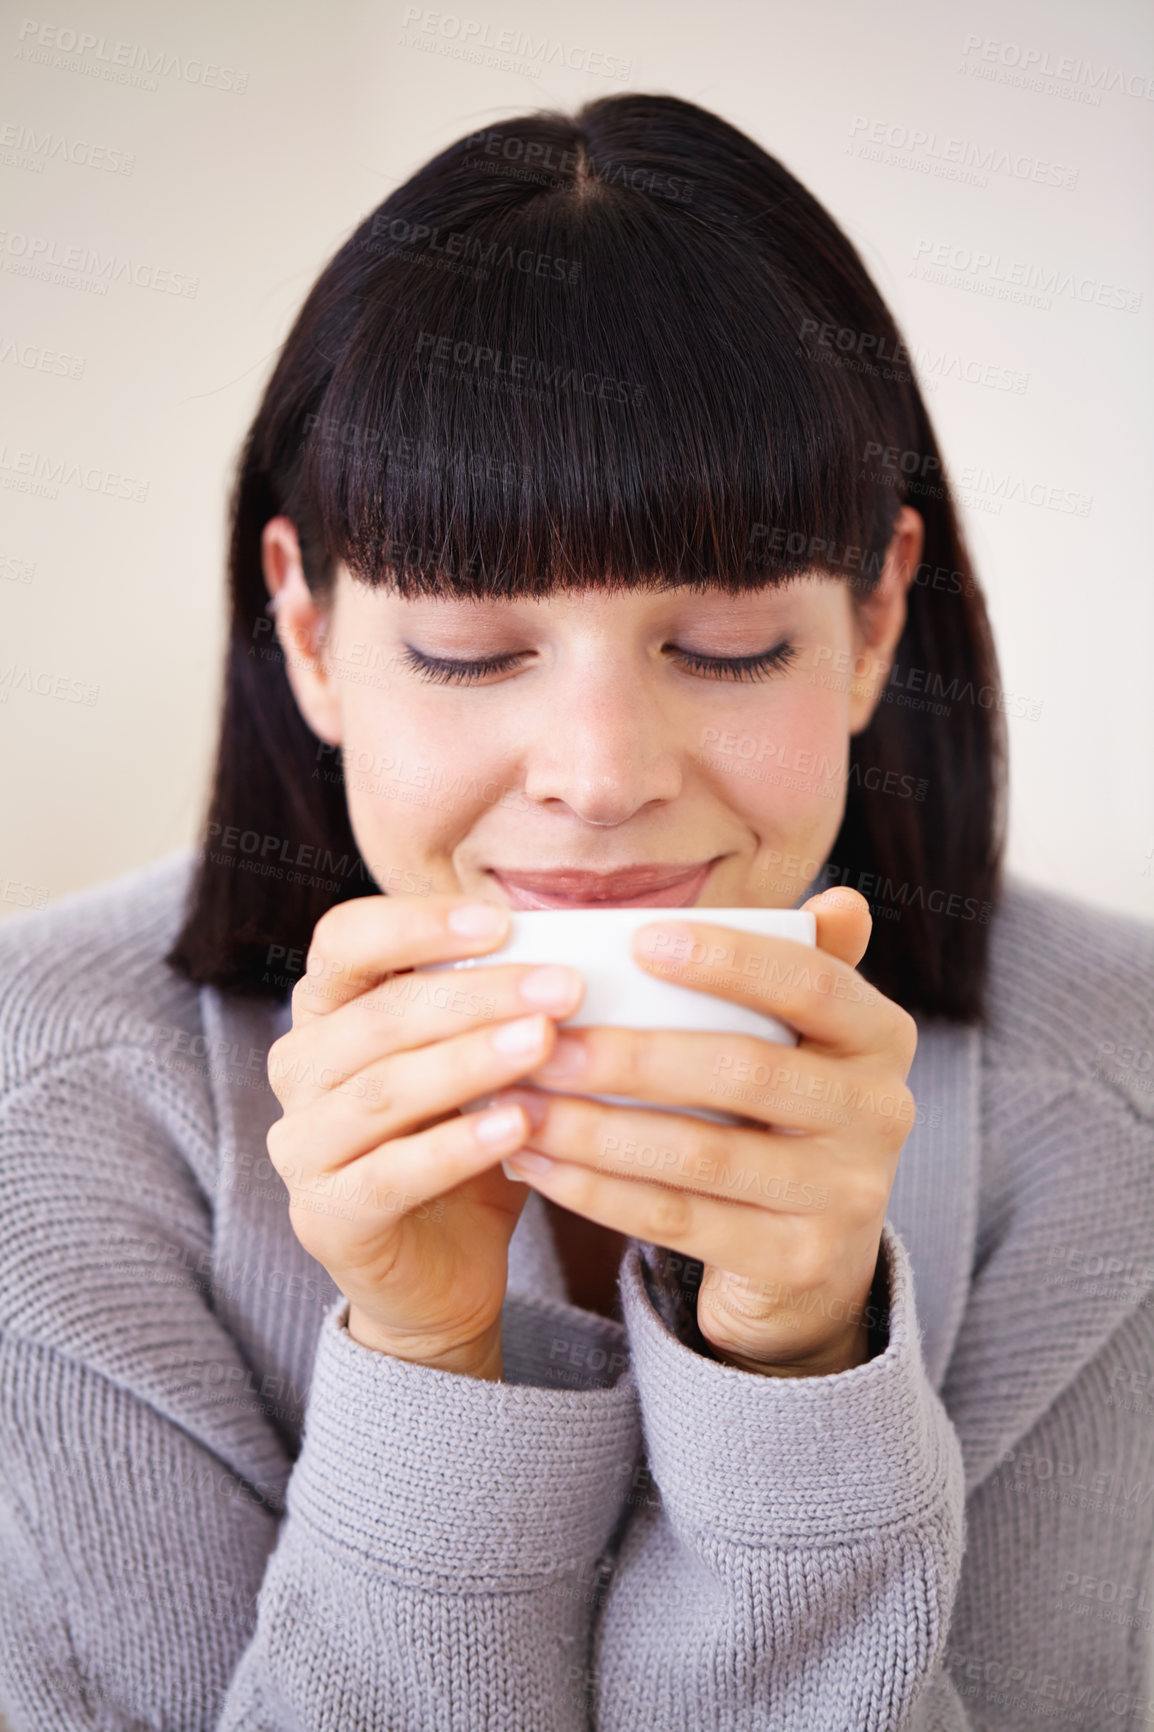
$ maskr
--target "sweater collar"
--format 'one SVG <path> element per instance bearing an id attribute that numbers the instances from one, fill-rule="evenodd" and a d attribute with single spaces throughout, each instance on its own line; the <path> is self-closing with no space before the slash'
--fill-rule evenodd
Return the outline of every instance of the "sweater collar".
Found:
<path id="1" fill-rule="evenodd" d="M 932 1018 L 918 1021 L 918 1046 L 908 1080 L 917 1108 L 916 1120 L 902 1148 L 886 1215 L 907 1249 L 914 1274 L 914 1295 L 925 1367 L 931 1386 L 940 1392 L 969 1294 L 978 1226 L 981 1140 L 980 1101 L 982 1035 L 979 1027 Z"/>

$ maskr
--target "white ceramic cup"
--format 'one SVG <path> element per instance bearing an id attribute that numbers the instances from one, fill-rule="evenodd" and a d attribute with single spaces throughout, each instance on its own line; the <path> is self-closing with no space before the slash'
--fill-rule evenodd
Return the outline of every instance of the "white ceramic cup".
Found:
<path id="1" fill-rule="evenodd" d="M 566 964 L 580 971 L 587 986 L 580 1006 L 569 1017 L 556 1019 L 564 1027 L 611 1025 L 640 1029 L 671 1029 L 752 1035 L 771 1042 L 797 1045 L 796 1030 L 758 1010 L 648 973 L 630 954 L 630 936 L 635 929 L 655 921 L 684 919 L 784 939 L 812 947 L 816 944 L 816 916 L 808 911 L 742 907 L 693 907 L 682 910 L 650 907 L 510 910 L 511 932 L 504 946 L 484 954 L 413 971 L 424 973 L 475 968 L 496 964 Z M 733 942 L 720 934 L 714 947 L 694 946 L 693 961 L 702 967 L 716 966 L 718 984 L 734 978 Z M 587 1098 L 704 1118 L 731 1125 L 747 1115 L 639 1101 L 628 1097 L 595 1095 Z M 466 1111 L 492 1098 L 485 1095 L 461 1108 Z M 559 1081 L 554 1092 L 566 1092 Z M 547 1090 L 544 1082 L 530 1085 Z"/>

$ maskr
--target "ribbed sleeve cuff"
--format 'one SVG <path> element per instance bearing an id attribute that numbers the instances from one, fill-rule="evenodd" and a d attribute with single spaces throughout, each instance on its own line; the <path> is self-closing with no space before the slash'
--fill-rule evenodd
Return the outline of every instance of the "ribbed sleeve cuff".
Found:
<path id="1" fill-rule="evenodd" d="M 807 1543 L 846 1541 L 856 1534 L 910 1524 L 941 1501 L 961 1471 L 959 1446 L 951 1425 L 925 1374 L 914 1312 L 912 1272 L 902 1241 L 887 1220 L 881 1240 L 882 1292 L 890 1310 L 887 1350 L 863 1365 L 835 1374 L 805 1378 L 764 1377 L 710 1360 L 680 1342 L 658 1314 L 645 1285 L 645 1263 L 655 1270 L 661 1260 L 638 1241 L 631 1242 L 622 1264 L 622 1296 L 651 1472 L 675 1525 L 694 1531 L 706 1530 L 756 1547 L 790 1538 Z"/>
<path id="2" fill-rule="evenodd" d="M 301 1450 L 286 1492 L 289 1515 L 369 1568 L 385 1568 L 391 1577 L 455 1592 L 518 1585 L 587 1563 L 601 1551 L 612 1533 L 641 1442 L 637 1393 L 629 1368 L 608 1388 L 564 1389 L 486 1381 L 393 1358 L 362 1346 L 347 1334 L 348 1301 L 343 1297 L 327 1311 L 319 1333 Z"/>

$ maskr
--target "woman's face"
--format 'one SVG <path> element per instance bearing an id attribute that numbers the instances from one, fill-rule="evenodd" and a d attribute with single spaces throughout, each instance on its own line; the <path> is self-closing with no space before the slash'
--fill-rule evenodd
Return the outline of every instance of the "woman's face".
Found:
<path id="1" fill-rule="evenodd" d="M 296 699 L 318 739 L 318 772 L 334 774 L 342 760 L 352 829 L 364 860 L 382 889 L 468 894 L 518 907 L 629 901 L 670 905 L 791 907 L 827 859 L 844 815 L 850 735 L 865 726 L 883 685 L 904 620 L 906 588 L 920 556 L 921 520 L 908 511 L 893 541 L 876 595 L 855 611 L 849 587 L 836 577 L 817 576 L 739 596 L 690 590 L 583 592 L 536 601 L 407 600 L 356 581 L 342 565 L 328 609 L 319 613 L 304 582 L 291 523 L 279 518 L 265 530 L 265 568 Z M 446 663 L 497 662 L 469 679 Z M 724 659 L 765 657 L 736 678 Z M 644 866 L 654 870 L 630 880 L 592 877 Z"/>

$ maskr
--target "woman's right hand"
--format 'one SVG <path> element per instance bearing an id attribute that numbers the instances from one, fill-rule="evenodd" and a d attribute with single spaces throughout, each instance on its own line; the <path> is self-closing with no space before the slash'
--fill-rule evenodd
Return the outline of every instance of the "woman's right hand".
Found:
<path id="1" fill-rule="evenodd" d="M 267 1075 L 285 1113 L 268 1132 L 269 1157 L 290 1191 L 290 1222 L 304 1249 L 325 1267 L 350 1304 L 348 1333 L 364 1345 L 398 1357 L 493 1380 L 501 1377 L 500 1315 L 507 1283 L 507 1250 L 529 1188 L 507 1177 L 499 1162 L 526 1142 L 531 1128 L 523 1108 L 461 1114 L 460 1105 L 514 1082 L 547 1060 L 556 1040 L 556 1020 L 574 1011 L 584 991 L 579 973 L 512 964 L 428 974 L 396 971 L 485 953 L 504 941 L 509 929 L 508 909 L 459 897 L 374 895 L 337 904 L 316 922 L 304 973 L 292 992 L 293 1028 L 269 1047 Z M 452 928 L 453 914 L 467 905 L 497 916 L 495 928 L 470 936 Z"/>

